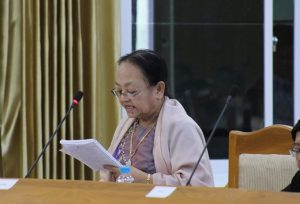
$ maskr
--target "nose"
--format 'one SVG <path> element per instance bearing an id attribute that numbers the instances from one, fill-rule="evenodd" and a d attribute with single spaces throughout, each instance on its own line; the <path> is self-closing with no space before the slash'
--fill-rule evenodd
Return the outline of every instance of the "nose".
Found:
<path id="1" fill-rule="evenodd" d="M 129 99 L 127 95 L 123 93 L 119 96 L 119 98 L 120 102 L 124 102 L 129 101 Z"/>

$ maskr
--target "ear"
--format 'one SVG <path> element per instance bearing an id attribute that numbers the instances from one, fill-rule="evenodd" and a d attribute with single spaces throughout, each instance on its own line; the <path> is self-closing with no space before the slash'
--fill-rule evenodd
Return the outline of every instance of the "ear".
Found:
<path id="1" fill-rule="evenodd" d="M 155 89 L 155 94 L 158 100 L 159 99 L 160 99 L 164 97 L 165 87 L 165 83 L 162 81 L 160 81 L 156 84 Z"/>

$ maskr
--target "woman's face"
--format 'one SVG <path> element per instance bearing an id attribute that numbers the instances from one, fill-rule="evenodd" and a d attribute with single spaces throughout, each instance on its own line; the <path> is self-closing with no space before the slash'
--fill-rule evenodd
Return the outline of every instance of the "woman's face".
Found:
<path id="1" fill-rule="evenodd" d="M 125 109 L 128 115 L 128 117 L 137 118 L 144 120 L 152 119 L 155 115 L 159 113 L 160 109 L 160 100 L 164 96 L 164 92 L 159 85 L 161 82 L 154 86 L 150 86 L 149 83 L 139 68 L 135 65 L 129 62 L 125 61 L 120 64 L 116 72 L 115 90 L 122 93 L 118 97 L 120 103 Z"/>
<path id="2" fill-rule="evenodd" d="M 300 132 L 297 132 L 295 140 L 295 142 L 294 142 L 296 147 L 299 148 L 300 148 Z M 296 159 L 297 164 L 299 169 L 300 169 L 300 154 L 297 154 Z"/>

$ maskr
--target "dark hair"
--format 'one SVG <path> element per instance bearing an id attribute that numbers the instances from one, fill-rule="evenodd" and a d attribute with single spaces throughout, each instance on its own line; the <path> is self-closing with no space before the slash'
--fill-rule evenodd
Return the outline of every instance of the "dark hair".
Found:
<path id="1" fill-rule="evenodd" d="M 147 80 L 150 86 L 152 86 L 156 85 L 159 81 L 163 81 L 165 84 L 165 90 L 164 95 L 168 96 L 167 89 L 167 77 L 168 79 L 167 66 L 165 60 L 156 52 L 152 50 L 144 49 L 142 50 L 137 50 L 129 54 L 122 56 L 118 61 L 118 65 L 119 65 L 123 62 L 127 61 L 135 65 L 140 69 Z"/>
<path id="2" fill-rule="evenodd" d="M 298 120 L 298 121 L 294 127 L 293 128 L 291 132 L 292 138 L 294 142 L 295 140 L 297 132 L 299 132 L 300 130 L 300 120 Z"/>

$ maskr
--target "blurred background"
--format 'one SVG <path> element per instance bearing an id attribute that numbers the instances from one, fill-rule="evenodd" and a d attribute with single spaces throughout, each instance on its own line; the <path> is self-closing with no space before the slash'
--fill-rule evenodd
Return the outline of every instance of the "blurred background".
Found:
<path id="1" fill-rule="evenodd" d="M 235 99 L 230 105 L 217 129 L 216 133 L 209 147 L 211 158 L 227 158 L 228 154 L 227 144 L 229 130 L 236 129 L 246 131 L 256 130 L 268 124 L 279 123 L 293 125 L 294 121 L 294 68 L 293 64 L 294 36 L 294 0 L 274 0 L 271 8 L 263 8 L 267 4 L 260 0 L 215 0 L 211 1 L 193 0 L 184 1 L 176 0 L 157 1 L 159 0 L 139 1 L 132 1 L 132 49 L 149 47 L 160 52 L 167 59 L 171 75 L 169 84 L 172 95 L 182 103 L 192 118 L 196 120 L 207 136 L 209 135 L 230 91 L 233 86 L 237 86 L 238 90 Z M 264 33 L 267 26 L 272 23 L 273 35 L 268 38 L 274 37 L 274 51 L 270 46 L 269 53 L 273 59 L 266 59 L 264 47 Z M 266 60 L 272 60 L 273 65 L 271 69 L 272 81 L 267 81 L 264 75 L 266 72 L 264 64 Z M 272 10 L 271 22 L 264 22 L 265 13 L 268 9 Z M 273 90 L 267 90 L 274 95 L 265 94 L 265 83 L 270 83 Z M 265 118 L 265 105 L 272 108 L 271 113 Z M 270 104 L 266 104 L 265 97 L 270 97 Z"/>

